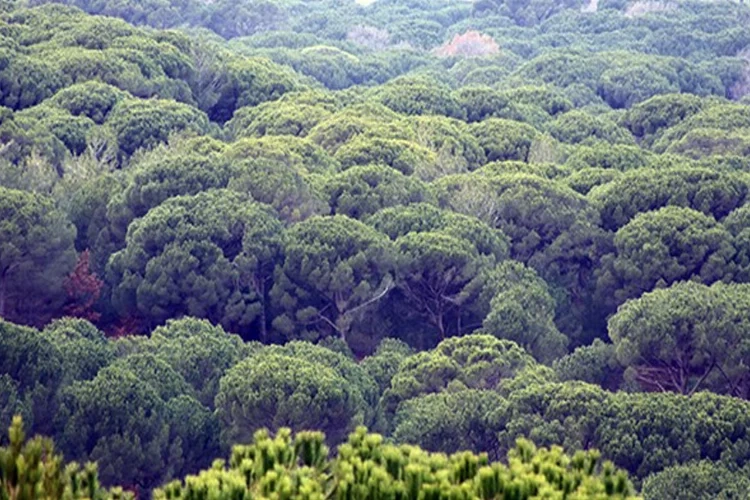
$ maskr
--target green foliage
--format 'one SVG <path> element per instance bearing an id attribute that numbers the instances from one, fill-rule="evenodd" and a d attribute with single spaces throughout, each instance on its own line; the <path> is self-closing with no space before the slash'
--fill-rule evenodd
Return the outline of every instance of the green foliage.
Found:
<path id="1" fill-rule="evenodd" d="M 397 74 L 421 63 L 424 57 L 413 51 L 402 50 L 397 54 L 382 55 L 362 53 L 362 49 L 351 44 L 345 44 L 340 40 L 325 40 L 315 37 L 304 38 L 297 33 L 285 32 L 278 32 L 266 35 L 264 39 L 256 36 L 256 44 L 264 45 L 273 43 L 292 47 L 279 47 L 258 51 L 278 62 L 291 66 L 297 72 L 313 79 L 331 90 L 349 89 L 356 85 L 381 84 Z M 342 33 L 338 36 L 348 36 L 355 33 L 358 27 L 342 26 L 349 33 Z M 242 46 L 247 47 L 248 43 L 243 40 Z"/>
<path id="2" fill-rule="evenodd" d="M 2 99 L 0 99 L 0 105 L 16 110 L 26 108 L 39 103 L 53 94 L 64 85 L 63 80 L 57 72 L 51 62 L 37 59 L 21 54 L 11 52 L 4 48 L 2 54 L 3 64 L 0 73 L 0 89 L 2 89 Z"/>
<path id="3" fill-rule="evenodd" d="M 616 390 L 621 386 L 624 370 L 619 363 L 616 356 L 616 350 L 613 344 L 604 342 L 600 339 L 595 339 L 593 343 L 587 346 L 579 347 L 569 354 L 555 361 L 553 367 L 560 381 L 576 380 L 599 385 L 606 389 Z"/>
<path id="4" fill-rule="evenodd" d="M 230 121 L 226 124 L 226 128 L 232 131 L 232 135 L 237 138 L 246 137 L 260 137 L 266 135 L 289 135 L 305 137 L 314 126 L 330 116 L 332 112 L 324 106 L 299 104 L 295 102 L 278 100 L 271 102 L 262 103 L 256 107 L 244 107 L 237 110 Z"/>
<path id="5" fill-rule="evenodd" d="M 225 154 L 226 158 L 231 161 L 256 160 L 267 160 L 280 163 L 289 169 L 302 173 L 329 173 L 340 168 L 338 163 L 323 149 L 314 143 L 306 139 L 289 136 L 266 136 L 261 138 L 254 138 L 242 139 L 227 146 Z M 283 176 L 283 172 L 276 174 Z"/>
<path id="6" fill-rule="evenodd" d="M 58 392 L 65 375 L 65 359 L 56 344 L 47 336 L 34 329 L 0 321 L 0 371 L 3 375 L 3 385 L 10 388 L 9 403 L 13 401 L 25 409 L 27 418 L 31 418 L 30 423 L 36 431 L 49 433 L 58 403 Z"/>
<path id="7" fill-rule="evenodd" d="M 175 399 L 165 400 L 160 396 L 161 382 L 154 372 L 150 380 L 144 380 L 131 369 L 140 367 L 126 363 L 103 368 L 93 380 L 74 384 L 64 389 L 61 408 L 58 418 L 62 426 L 58 439 L 66 455 L 77 459 L 97 461 L 102 464 L 100 471 L 102 481 L 106 484 L 122 483 L 151 489 L 176 474 L 183 474 L 190 470 L 207 465 L 209 457 L 218 451 L 217 442 L 205 436 L 217 436 L 211 427 L 215 425 L 212 414 L 191 397 L 182 402 L 188 406 L 179 409 L 179 415 L 174 413 L 177 409 Z M 159 363 L 154 357 L 149 363 Z M 199 425 L 187 425 L 188 420 Z"/>
<path id="8" fill-rule="evenodd" d="M 748 254 L 750 239 L 750 226 L 747 221 L 750 214 L 750 206 L 743 205 L 729 214 L 723 221 L 724 225 L 734 238 L 734 242 L 736 253 L 734 257 L 735 271 L 735 280 L 741 282 L 748 282 L 750 267 L 750 254 Z"/>
<path id="9" fill-rule="evenodd" d="M 56 181 L 59 173 L 54 169 L 59 169 L 64 161 L 67 153 L 66 146 L 53 134 L 44 128 L 42 124 L 38 119 L 28 116 L 20 116 L 5 108 L 0 108 L 3 117 L 0 121 L 0 136 L 3 142 L 1 156 L 4 162 L 3 169 L 3 186 L 11 188 L 34 189 L 39 187 L 35 176 L 40 172 L 34 172 L 35 167 L 46 168 L 47 172 L 41 174 L 52 178 L 52 184 Z"/>
<path id="10" fill-rule="evenodd" d="M 734 498 L 741 498 L 750 492 L 750 478 L 741 472 L 734 472 L 723 466 L 709 461 L 701 461 L 699 462 L 671 467 L 650 476 L 644 481 L 642 490 L 645 500 L 664 500 L 678 496 L 687 500 L 698 500 L 711 498 L 724 500 Z"/>
<path id="11" fill-rule="evenodd" d="M 558 308 L 558 327 L 570 337 L 591 336 L 591 330 L 597 331 L 599 318 L 593 308 L 592 270 L 609 246 L 609 238 L 598 226 L 598 217 L 587 199 L 560 183 L 529 174 L 507 174 L 482 176 L 470 175 L 445 177 L 435 183 L 438 199 L 445 206 L 457 211 L 477 216 L 503 231 L 511 240 L 511 257 L 525 263 L 540 273 L 541 277 L 553 286 Z"/>
<path id="12" fill-rule="evenodd" d="M 500 433 L 501 446 L 510 447 L 518 436 L 526 436 L 541 446 L 553 442 L 563 443 L 567 449 L 596 448 L 616 464 L 640 479 L 671 466 L 702 459 L 723 460 L 732 467 L 743 466 L 748 460 L 746 434 L 734 432 L 744 425 L 747 402 L 739 399 L 702 392 L 689 397 L 672 393 L 645 393 L 609 392 L 591 385 L 578 382 L 552 383 L 542 381 L 514 390 L 507 395 L 509 412 L 506 417 L 506 426 Z"/>
<path id="13" fill-rule="evenodd" d="M 471 133 L 471 129 L 464 122 L 454 119 L 432 115 L 411 117 L 410 121 L 414 134 L 415 143 L 427 148 L 435 154 L 435 164 L 431 170 L 415 172 L 423 179 L 430 180 L 451 173 L 457 173 L 476 169 L 487 161 L 483 149 L 476 138 Z"/>
<path id="14" fill-rule="evenodd" d="M 432 231 L 445 228 L 449 220 L 457 215 L 451 211 L 443 210 L 431 204 L 420 203 L 407 206 L 386 208 L 367 219 L 367 223 L 383 233 L 394 239 L 412 232 Z"/>
<path id="15" fill-rule="evenodd" d="M 282 251 L 281 224 L 270 208 L 250 201 L 246 196 L 224 190 L 211 190 L 192 196 L 180 196 L 169 199 L 129 226 L 125 248 L 110 257 L 107 273 L 109 282 L 113 284 L 113 302 L 123 314 L 140 314 L 153 323 L 160 323 L 173 316 L 178 309 L 184 314 L 208 319 L 222 324 L 230 331 L 242 333 L 246 337 L 258 336 L 265 339 L 267 323 L 271 320 L 266 316 L 268 293 L 274 266 Z"/>
<path id="16" fill-rule="evenodd" d="M 120 101 L 112 110 L 108 122 L 116 136 L 121 152 L 128 157 L 141 148 L 151 148 L 160 143 L 166 142 L 170 134 L 184 131 L 203 135 L 209 131 L 208 119 L 205 114 L 187 105 L 173 101 L 163 100 L 154 100 L 146 101 L 129 99 Z"/>
<path id="17" fill-rule="evenodd" d="M 502 427 L 507 402 L 501 395 L 494 391 L 470 389 L 459 389 L 454 391 L 448 391 L 420 396 L 408 400 L 401 404 L 395 418 L 393 437 L 396 442 L 415 444 L 425 449 L 453 453 L 464 450 L 469 450 L 496 455 L 499 449 L 496 430 Z"/>
<path id="18" fill-rule="evenodd" d="M 439 209 L 428 204 L 415 204 L 384 209 L 367 219 L 367 223 L 382 231 L 395 240 L 400 253 L 397 287 L 383 306 L 379 315 L 386 322 L 383 327 L 392 328 L 392 335 L 400 336 L 414 346 L 431 347 L 441 336 L 471 332 L 479 325 L 487 310 L 478 308 L 475 304 L 482 281 L 482 272 L 508 257 L 509 241 L 502 232 L 491 228 L 476 218 Z"/>
<path id="19" fill-rule="evenodd" d="M 542 22 L 555 14 L 568 9 L 581 9 L 583 6 L 582 2 L 575 0 L 568 0 L 564 2 L 557 3 L 540 0 L 533 1 L 504 2 L 496 1 L 484 1 L 474 6 L 474 10 L 477 14 L 486 15 L 491 12 L 501 14 L 511 18 L 518 24 L 522 26 L 533 26 Z"/>
<path id="20" fill-rule="evenodd" d="M 190 318 L 168 321 L 166 325 L 156 328 L 142 349 L 146 352 L 151 352 L 166 362 L 190 385 L 198 400 L 205 406 L 211 408 L 219 387 L 219 381 L 226 371 L 237 363 L 253 350 L 252 344 L 244 344 L 238 336 L 226 333 L 220 326 L 213 326 L 208 321 Z"/>
<path id="21" fill-rule="evenodd" d="M 619 144 L 629 145 L 634 143 L 633 138 L 628 131 L 607 118 L 595 116 L 579 110 L 575 110 L 559 115 L 556 119 L 549 123 L 549 131 L 554 138 L 562 142 L 573 144 L 593 145 L 601 141 L 614 145 Z"/>
<path id="22" fill-rule="evenodd" d="M 194 195 L 209 189 L 226 187 L 229 181 L 230 173 L 228 161 L 220 156 L 220 151 L 204 150 L 206 146 L 212 148 L 213 144 L 207 144 L 198 139 L 171 146 L 159 147 L 147 154 L 131 167 L 127 184 L 123 190 L 115 194 L 106 207 L 111 230 L 118 243 L 123 244 L 128 227 L 132 221 L 143 216 L 169 198 L 181 195 Z"/>
<path id="23" fill-rule="evenodd" d="M 0 274 L 0 318 L 21 323 L 42 323 L 64 302 L 63 279 L 72 270 L 76 258 L 74 249 L 75 229 L 62 212 L 56 209 L 51 199 L 41 195 L 0 187 Z"/>
<path id="24" fill-rule="evenodd" d="M 517 55 L 508 51 L 501 51 L 498 58 L 489 57 L 483 58 L 468 58 L 460 60 L 451 68 L 451 72 L 456 80 L 461 84 L 463 88 L 479 87 L 485 89 L 494 85 L 498 82 L 505 80 L 511 72 L 511 69 L 516 67 L 521 58 Z M 461 100 L 460 94 L 462 90 L 457 91 L 457 97 Z M 467 115 L 470 113 L 467 108 Z"/>
<path id="25" fill-rule="evenodd" d="M 643 386 L 689 394 L 707 388 L 713 391 L 748 398 L 748 375 L 745 360 L 748 354 L 744 335 L 746 319 L 743 310 L 746 306 L 747 284 L 717 284 L 710 287 L 690 281 L 646 294 L 622 306 L 609 322 L 609 332 L 617 353 L 618 360 L 628 368 L 628 374 Z"/>
<path id="26" fill-rule="evenodd" d="M 7 16 L 8 24 L 15 28 L 14 36 L 26 49 L 24 55 L 18 54 L 7 61 L 12 63 L 3 72 L 3 81 L 8 91 L 7 96 L 15 109 L 28 107 L 68 85 L 95 80 L 120 88 L 140 97 L 160 96 L 188 101 L 192 99 L 186 80 L 192 69 L 185 53 L 186 41 L 184 37 L 160 35 L 134 28 L 121 20 L 88 16 L 76 9 L 49 6 L 33 9 L 19 9 Z"/>
<path id="27" fill-rule="evenodd" d="M 356 136 L 371 137 L 376 137 L 384 139 L 410 139 L 412 134 L 403 118 L 398 114 L 382 104 L 368 103 L 353 105 L 341 110 L 321 122 L 311 129 L 308 138 L 334 155 L 338 149 Z"/>
<path id="28" fill-rule="evenodd" d="M 374 380 L 378 385 L 381 394 L 390 386 L 391 380 L 396 373 L 402 361 L 414 353 L 408 345 L 401 341 L 396 339 L 386 338 L 379 343 L 374 353 L 362 360 L 361 365 Z"/>
<path id="29" fill-rule="evenodd" d="M 507 258 L 509 254 L 509 242 L 507 238 L 502 232 L 492 228 L 477 218 L 438 208 L 431 204 L 417 203 L 406 206 L 400 206 L 383 209 L 366 219 L 367 223 L 394 240 L 413 232 L 439 232 L 469 242 L 481 255 L 493 255 L 497 261 Z"/>
<path id="30" fill-rule="evenodd" d="M 503 467 L 475 454 L 440 455 L 392 442 L 413 442 L 438 453 L 469 449 L 499 461 L 522 435 L 541 445 L 562 444 L 568 452 L 597 448 L 642 481 L 650 475 L 655 496 L 743 497 L 748 456 L 747 289 L 750 273 L 748 58 L 750 10 L 739 2 L 510 1 L 384 0 L 377 2 L 275 2 L 267 0 L 13 0 L 0 4 L 0 312 L 0 327 L 0 425 L 20 413 L 34 430 L 54 435 L 70 459 L 99 460 L 103 483 L 123 482 L 148 498 L 151 487 L 206 467 L 220 446 L 251 438 L 260 427 L 323 427 L 337 444 L 360 422 L 385 432 L 384 439 L 357 431 L 337 454 L 328 451 L 321 433 L 258 433 L 254 444 L 237 448 L 230 460 L 156 493 L 156 497 L 309 498 L 607 498 L 630 486 L 610 467 L 596 468 L 593 455 L 570 457 L 521 444 Z M 112 492 L 77 493 L 85 480 L 66 475 L 44 497 L 110 498 Z M 68 277 L 78 251 L 91 256 L 91 272 Z M 100 297 L 81 314 L 80 296 Z M 96 319 L 96 326 L 81 319 L 60 317 L 73 313 Z M 30 493 L 0 489 L 10 500 Z"/>
<path id="31" fill-rule="evenodd" d="M 114 369 L 129 371 L 137 375 L 140 381 L 149 384 L 157 393 L 160 398 L 165 401 L 175 398 L 184 394 L 192 396 L 191 389 L 182 376 L 171 367 L 169 363 L 150 353 L 134 353 L 119 359 L 110 366 Z"/>
<path id="32" fill-rule="evenodd" d="M 472 125 L 470 130 L 476 137 L 484 151 L 488 161 L 516 160 L 528 162 L 530 150 L 534 140 L 539 133 L 532 127 L 526 124 L 510 120 L 491 118 Z"/>
<path id="33" fill-rule="evenodd" d="M 358 135 L 340 147 L 336 152 L 335 157 L 344 169 L 356 165 L 382 164 L 386 165 L 407 175 L 416 174 L 425 177 L 437 160 L 436 155 L 424 147 L 407 140 L 369 137 Z"/>
<path id="34" fill-rule="evenodd" d="M 339 443 L 358 423 L 362 423 L 364 402 L 361 395 L 346 378 L 333 369 L 308 360 L 278 353 L 263 351 L 242 361 L 229 370 L 221 380 L 216 400 L 217 415 L 221 423 L 222 441 L 226 444 L 248 442 L 255 431 L 264 428 L 277 429 L 289 425 L 302 429 L 317 427 L 330 432 L 328 436 L 332 443 Z"/>
<path id="35" fill-rule="evenodd" d="M 652 155 L 637 146 L 617 144 L 612 145 L 608 144 L 598 143 L 591 147 L 583 146 L 579 147 L 570 155 L 566 161 L 566 165 L 572 169 L 579 170 L 586 168 L 594 168 L 615 169 L 620 171 L 624 171 L 641 168 L 649 166 Z"/>
<path id="36" fill-rule="evenodd" d="M 62 142 L 71 154 L 76 155 L 82 154 L 87 148 L 87 139 L 90 133 L 96 124 L 86 116 L 73 116 L 69 113 L 63 110 L 49 106 L 44 105 L 40 105 L 22 111 L 16 114 L 16 118 L 23 120 L 29 118 L 37 122 L 36 126 L 47 130 L 55 137 Z"/>
<path id="37" fill-rule="evenodd" d="M 54 105 L 66 110 L 74 116 L 85 116 L 99 124 L 104 123 L 115 106 L 122 100 L 127 98 L 127 93 L 107 84 L 95 81 L 88 81 L 66 87 L 50 98 L 49 102 Z"/>
<path id="38" fill-rule="evenodd" d="M 234 56 L 219 62 L 220 66 L 217 77 L 210 84 L 216 88 L 214 102 L 206 112 L 212 121 L 223 123 L 230 120 L 235 110 L 247 106 L 256 106 L 264 102 L 279 99 L 283 94 L 300 88 L 299 78 L 292 71 L 265 58 L 241 58 Z"/>
<path id="39" fill-rule="evenodd" d="M 281 355 L 296 359 L 304 359 L 317 365 L 330 368 L 338 375 L 344 378 L 347 382 L 364 420 L 370 422 L 372 415 L 372 409 L 377 403 L 379 394 L 376 383 L 367 370 L 363 367 L 353 358 L 347 354 L 341 353 L 320 344 L 316 345 L 301 341 L 292 341 L 282 346 L 278 345 L 267 346 L 253 354 L 258 356 Z"/>
<path id="40" fill-rule="evenodd" d="M 293 436 L 288 428 L 281 429 L 271 438 L 266 430 L 257 432 L 251 444 L 234 448 L 229 462 L 217 461 L 212 468 L 186 478 L 184 482 L 175 481 L 155 492 L 155 499 L 184 498 L 209 494 L 218 498 L 244 498 L 260 494 L 290 498 L 302 497 L 320 500 L 328 495 L 334 498 L 402 498 L 414 500 L 424 495 L 469 498 L 516 498 L 524 500 L 540 495 L 561 495 L 565 492 L 583 498 L 635 498 L 627 475 L 608 462 L 601 463 L 598 452 L 580 452 L 571 458 L 565 455 L 560 448 L 538 449 L 529 441 L 520 439 L 508 455 L 508 466 L 498 462 L 490 463 L 486 454 L 477 455 L 466 452 L 449 455 L 427 452 L 415 446 L 385 444 L 381 435 L 367 433 L 365 427 L 359 427 L 339 449 L 337 455 L 327 460 L 328 448 L 323 444 L 325 436 L 318 432 L 300 432 Z"/>
<path id="41" fill-rule="evenodd" d="M 712 105 L 703 107 L 699 110 L 689 115 L 683 120 L 664 132 L 654 144 L 653 149 L 658 152 L 664 152 L 681 141 L 685 144 L 685 138 L 693 131 L 700 129 L 705 129 L 719 131 L 724 131 L 725 134 L 737 129 L 745 128 L 750 126 L 750 113 L 745 105 L 723 102 L 719 102 Z"/>
<path id="42" fill-rule="evenodd" d="M 28 408 L 24 403 L 18 392 L 18 384 L 13 378 L 6 374 L 0 375 L 0 425 L 9 425 L 14 416 L 18 415 L 29 420 L 34 419 L 28 413 Z"/>
<path id="43" fill-rule="evenodd" d="M 233 2 L 221 1 L 208 20 L 208 25 L 221 36 L 228 38 L 247 35 L 251 35 L 256 32 L 277 28 L 284 22 L 284 11 L 277 4 L 260 0 L 247 0 L 240 2 Z"/>
<path id="44" fill-rule="evenodd" d="M 124 492 L 121 488 L 115 488 L 108 492 L 99 482 L 97 464 L 89 463 L 82 467 L 74 462 L 66 465 L 51 440 L 40 437 L 26 440 L 21 417 L 15 417 L 8 430 L 9 442 L 7 447 L 0 448 L 0 497 L 4 500 L 16 499 L 21 500 L 29 500 L 42 497 L 51 500 L 72 499 L 107 500 L 127 500 L 133 498 L 132 494 Z"/>
<path id="45" fill-rule="evenodd" d="M 667 206 L 678 206 L 691 208 L 720 220 L 745 202 L 748 190 L 747 182 L 744 177 L 730 172 L 713 171 L 706 168 L 696 168 L 683 167 L 664 169 L 639 169 L 631 171 L 591 192 L 590 198 L 600 211 L 602 226 L 609 230 L 616 230 L 628 223 L 638 213 L 652 211 Z"/>
<path id="46" fill-rule="evenodd" d="M 490 298 L 488 311 L 483 322 L 483 331 L 499 338 L 514 341 L 523 347 L 539 361 L 547 363 L 565 353 L 568 339 L 560 333 L 554 323 L 555 301 L 549 293 L 546 283 L 532 270 L 515 261 L 505 261 L 483 278 L 485 282 L 482 294 Z"/>
<path id="47" fill-rule="evenodd" d="M 322 188 L 326 194 L 332 214 L 342 214 L 357 219 L 361 219 L 386 207 L 433 201 L 433 197 L 426 185 L 417 179 L 405 176 L 398 171 L 389 167 L 372 165 L 352 167 L 338 174 L 321 179 Z"/>
<path id="48" fill-rule="evenodd" d="M 305 219 L 311 216 L 328 212 L 328 207 L 323 195 L 315 185 L 311 177 L 307 175 L 300 165 L 288 165 L 282 160 L 260 158 L 236 159 L 233 166 L 234 174 L 227 187 L 232 190 L 248 195 L 252 199 L 258 202 L 269 205 L 275 209 L 279 217 L 286 221 L 293 222 Z"/>
<path id="49" fill-rule="evenodd" d="M 567 87 L 573 84 L 582 84 L 595 90 L 597 80 L 607 65 L 600 58 L 592 57 L 590 53 L 585 53 L 562 49 L 560 50 L 550 50 L 537 56 L 524 64 L 515 72 L 516 76 L 526 81 L 540 81 L 563 88 Z"/>
<path id="50" fill-rule="evenodd" d="M 626 125 L 635 137 L 644 138 L 656 136 L 660 132 L 676 125 L 700 111 L 703 106 L 702 100 L 696 96 L 688 94 L 667 94 L 653 97 L 636 105 L 629 109 L 624 119 Z"/>
<path id="51" fill-rule="evenodd" d="M 614 253 L 603 258 L 597 283 L 601 293 L 613 301 L 613 309 L 631 298 L 636 298 L 646 291 L 664 287 L 681 280 L 691 280 L 707 284 L 732 278 L 735 270 L 733 263 L 735 252 L 732 235 L 711 217 L 689 208 L 669 206 L 658 210 L 637 215 L 627 224 L 618 230 L 614 237 Z"/>
<path id="52" fill-rule="evenodd" d="M 381 400 L 381 405 L 386 414 L 393 415 L 404 402 L 421 395 L 450 391 L 461 388 L 478 389 L 493 389 L 506 379 L 514 377 L 524 369 L 535 365 L 534 359 L 515 343 L 488 335 L 469 335 L 461 337 L 455 337 L 444 340 L 433 350 L 421 352 L 404 360 L 391 381 L 391 385 L 385 392 Z"/>
<path id="53" fill-rule="evenodd" d="M 572 102 L 558 89 L 552 86 L 524 86 L 508 90 L 503 93 L 509 101 L 526 105 L 539 106 L 547 113 L 552 116 L 570 111 L 574 106 Z"/>
<path id="54" fill-rule="evenodd" d="M 428 115 L 433 114 L 462 119 L 463 115 L 461 107 L 456 99 L 449 90 L 438 82 L 427 78 L 411 78 L 403 77 L 391 81 L 371 91 L 372 98 L 396 112 L 411 115 Z"/>
<path id="55" fill-rule="evenodd" d="M 392 244 L 385 235 L 360 222 L 342 215 L 328 217 L 313 217 L 291 227 L 286 233 L 285 260 L 279 272 L 271 294 L 275 303 L 283 309 L 285 313 L 274 320 L 274 327 L 285 335 L 291 335 L 296 332 L 304 338 L 318 336 L 326 333 L 340 336 L 345 339 L 361 315 L 389 293 L 393 287 L 394 250 Z"/>
<path id="56" fill-rule="evenodd" d="M 602 73 L 598 86 L 598 92 L 609 105 L 614 108 L 628 108 L 649 98 L 656 95 L 674 93 L 680 90 L 679 86 L 676 81 L 671 81 L 667 76 L 644 65 L 633 66 L 613 67 Z"/>
<path id="57" fill-rule="evenodd" d="M 483 271 L 494 263 L 494 257 L 482 255 L 466 240 L 436 231 L 410 232 L 395 241 L 398 253 L 397 286 L 406 301 L 408 309 L 422 316 L 434 328 L 441 339 L 451 335 L 461 335 L 464 331 L 462 311 L 471 300 L 476 281 L 481 278 Z"/>
<path id="58" fill-rule="evenodd" d="M 460 88 L 456 93 L 456 98 L 464 110 L 468 123 L 481 122 L 487 118 L 494 117 L 500 118 L 511 104 L 507 96 L 489 86 L 467 85 Z"/>
<path id="59" fill-rule="evenodd" d="M 59 351 L 62 359 L 63 369 L 67 383 L 77 380 L 89 380 L 95 377 L 99 370 L 114 361 L 115 355 L 113 347 L 107 340 L 103 333 L 92 324 L 84 319 L 64 318 L 54 321 L 46 326 L 41 334 L 49 339 Z"/>
<path id="60" fill-rule="evenodd" d="M 681 155 L 689 158 L 698 159 L 713 157 L 726 158 L 744 167 L 744 158 L 750 150 L 750 137 L 745 130 L 735 131 L 729 131 L 713 128 L 697 128 L 689 131 L 680 139 L 672 143 L 667 147 L 666 152 Z"/>
<path id="61" fill-rule="evenodd" d="M 612 182 L 621 177 L 621 171 L 604 168 L 588 168 L 583 168 L 573 173 L 565 179 L 566 184 L 575 191 L 583 195 L 587 195 L 595 188 Z"/>

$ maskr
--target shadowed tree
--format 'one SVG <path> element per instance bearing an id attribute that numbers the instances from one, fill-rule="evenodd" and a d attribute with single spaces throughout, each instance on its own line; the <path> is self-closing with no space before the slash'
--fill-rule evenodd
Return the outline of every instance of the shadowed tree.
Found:
<path id="1" fill-rule="evenodd" d="M 168 381 L 185 381 L 165 363 L 150 355 L 137 355 L 131 362 L 126 358 L 115 365 L 102 369 L 93 380 L 74 384 L 65 389 L 62 396 L 62 407 L 58 417 L 63 427 L 59 435 L 60 444 L 66 455 L 79 460 L 96 460 L 102 464 L 101 477 L 105 484 L 123 483 L 141 488 L 152 488 L 173 476 L 206 466 L 211 456 L 218 451 L 214 416 L 191 396 L 170 394 Z M 175 396 L 168 399 L 162 399 L 169 395 Z M 147 369 L 142 374 L 138 369 Z"/>
<path id="2" fill-rule="evenodd" d="M 467 240 L 458 238 L 437 231 L 435 232 L 412 232 L 395 240 L 398 254 L 397 287 L 412 309 L 424 318 L 437 332 L 440 338 L 464 333 L 462 309 L 470 305 L 477 288 L 475 282 L 482 278 L 482 272 L 493 265 L 495 261 L 492 256 L 481 255 Z"/>
<path id="3" fill-rule="evenodd" d="M 74 247 L 75 229 L 62 213 L 55 208 L 51 199 L 32 193 L 0 187 L 0 257 L 0 317 L 11 321 L 34 324 L 43 323 L 62 306 L 65 300 L 63 285 L 65 278 L 73 269 L 76 259 Z"/>
<path id="4" fill-rule="evenodd" d="M 285 312 L 274 320 L 274 327 L 286 335 L 318 336 L 326 332 L 345 338 L 361 314 L 381 300 L 393 289 L 394 250 L 392 244 L 385 235 L 358 221 L 342 215 L 329 217 L 313 217 L 291 227 L 286 233 L 285 262 L 278 270 L 274 287 L 271 293 L 275 304 Z"/>
<path id="5" fill-rule="evenodd" d="M 618 230 L 614 237 L 614 252 L 604 257 L 597 275 L 596 285 L 603 304 L 607 304 L 612 312 L 628 299 L 640 297 L 644 292 L 670 285 L 681 280 L 692 280 L 708 284 L 719 281 L 732 279 L 736 271 L 734 260 L 736 252 L 731 234 L 711 217 L 688 208 L 670 206 L 658 210 L 637 215 L 629 223 Z"/>
<path id="6" fill-rule="evenodd" d="M 458 389 L 496 389 L 504 380 L 512 378 L 525 369 L 536 366 L 534 359 L 523 349 L 515 343 L 488 335 L 467 335 L 462 337 L 455 337 L 444 340 L 434 349 L 418 353 L 404 360 L 391 380 L 391 385 L 384 393 L 380 403 L 381 409 L 388 418 L 387 422 L 393 423 L 392 417 L 404 402 L 423 395 L 446 391 L 454 392 Z"/>
<path id="7" fill-rule="evenodd" d="M 265 339 L 269 322 L 267 301 L 274 267 L 282 254 L 282 225 L 270 207 L 250 201 L 246 196 L 226 190 L 211 190 L 192 196 L 182 196 L 169 199 L 129 226 L 125 248 L 112 256 L 108 265 L 108 281 L 113 287 L 112 301 L 122 315 L 140 314 L 152 324 L 159 324 L 171 318 L 186 315 L 204 318 L 223 325 L 230 331 L 240 332 L 248 338 L 255 335 Z"/>
<path id="8" fill-rule="evenodd" d="M 357 219 L 361 219 L 386 207 L 425 202 L 434 202 L 434 198 L 427 185 L 415 178 L 406 176 L 394 169 L 386 166 L 371 165 L 353 167 L 333 176 L 320 177 L 316 179 L 321 186 L 321 190 L 326 193 L 332 214 L 342 214 Z"/>
<path id="9" fill-rule="evenodd" d="M 319 428 L 327 431 L 332 444 L 338 444 L 362 419 L 362 398 L 354 390 L 349 381 L 332 369 L 311 361 L 275 353 L 261 353 L 245 359 L 229 370 L 221 380 L 216 400 L 217 415 L 221 424 L 223 443 L 229 445 L 248 441 L 255 431 L 264 428 L 275 430 L 285 426 L 292 426 L 302 429 Z"/>
<path id="10" fill-rule="evenodd" d="M 555 311 L 555 302 L 548 290 L 547 284 L 534 271 L 515 261 L 506 261 L 488 272 L 482 277 L 483 283 L 482 297 L 477 301 L 480 306 L 489 298 L 489 308 L 483 322 L 482 331 L 502 339 L 512 340 L 522 346 L 540 362 L 548 363 L 565 354 L 568 340 L 557 328 L 554 323 Z"/>
<path id="11" fill-rule="evenodd" d="M 696 283 L 686 282 L 646 294 L 622 306 L 609 322 L 609 331 L 619 361 L 628 368 L 625 375 L 632 377 L 646 388 L 690 394 L 705 389 L 744 398 L 750 397 L 750 373 L 748 366 L 750 351 L 746 337 L 750 322 L 746 315 L 749 302 L 747 284 L 717 284 L 710 287 Z"/>

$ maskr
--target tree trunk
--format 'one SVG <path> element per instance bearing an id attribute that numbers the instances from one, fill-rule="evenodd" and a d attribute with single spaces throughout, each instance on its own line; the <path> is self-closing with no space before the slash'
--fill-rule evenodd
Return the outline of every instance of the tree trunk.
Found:
<path id="1" fill-rule="evenodd" d="M 261 302 L 260 328 L 260 332 L 261 342 L 265 344 L 267 341 L 267 328 L 266 323 L 267 319 L 266 306 L 265 300 Z"/>
<path id="2" fill-rule="evenodd" d="M 267 343 L 267 310 L 266 312 L 267 302 L 265 280 L 261 279 L 258 293 L 259 293 L 261 303 L 260 322 L 260 333 L 262 343 Z"/>
<path id="3" fill-rule="evenodd" d="M 436 319 L 436 325 L 440 333 L 442 339 L 446 339 L 446 331 L 444 323 L 444 313 L 440 303 L 438 301 L 437 308 L 437 312 L 435 313 Z"/>
<path id="4" fill-rule="evenodd" d="M 6 305 L 7 285 L 6 272 L 3 272 L 0 276 L 0 318 L 6 318 Z"/>
<path id="5" fill-rule="evenodd" d="M 347 341 L 347 335 L 350 329 L 354 319 L 349 314 L 350 311 L 344 311 L 343 313 L 339 313 L 337 317 L 334 322 L 334 327 L 337 332 L 342 340 Z"/>

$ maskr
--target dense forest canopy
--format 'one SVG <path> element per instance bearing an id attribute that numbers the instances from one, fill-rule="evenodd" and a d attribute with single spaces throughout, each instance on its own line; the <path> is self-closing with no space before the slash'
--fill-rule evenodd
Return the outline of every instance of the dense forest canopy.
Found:
<path id="1" fill-rule="evenodd" d="M 0 500 L 82 498 L 231 499 L 643 498 L 647 500 L 750 498 L 750 6 L 727 0 L 374 0 L 10 0 L 0 3 L 0 428 L 11 430 L 0 438 Z"/>

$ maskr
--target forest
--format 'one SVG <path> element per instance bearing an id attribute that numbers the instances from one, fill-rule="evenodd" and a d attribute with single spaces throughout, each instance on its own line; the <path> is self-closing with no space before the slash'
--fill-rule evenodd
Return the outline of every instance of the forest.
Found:
<path id="1" fill-rule="evenodd" d="M 0 500 L 376 500 L 603 499 L 750 499 L 750 5 L 725 0 L 6 0 L 0 3 Z"/>

